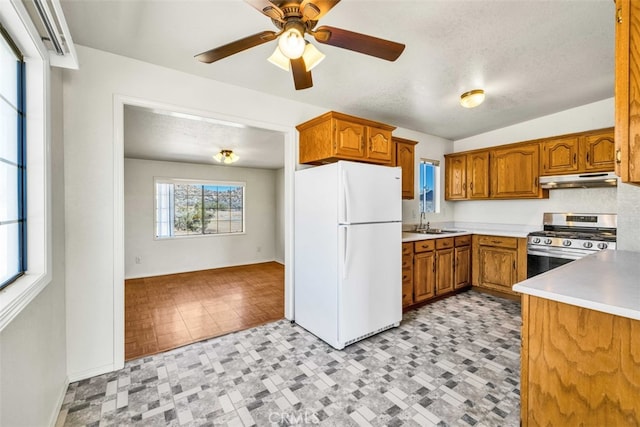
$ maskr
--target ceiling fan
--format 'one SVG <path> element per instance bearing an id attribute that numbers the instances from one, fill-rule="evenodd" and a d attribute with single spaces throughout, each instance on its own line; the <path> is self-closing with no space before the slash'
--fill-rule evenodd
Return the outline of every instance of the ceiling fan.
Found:
<path id="1" fill-rule="evenodd" d="M 205 63 L 211 63 L 278 38 L 278 46 L 269 61 L 286 70 L 291 69 L 296 90 L 306 89 L 312 87 L 311 69 L 325 57 L 311 43 L 304 39 L 305 34 L 311 34 L 317 42 L 343 48 L 390 61 L 395 61 L 404 50 L 406 45 L 330 26 L 321 26 L 314 30 L 319 20 L 341 0 L 243 0 L 247 3 L 271 19 L 279 31 L 263 31 L 196 55 L 196 59 Z"/>

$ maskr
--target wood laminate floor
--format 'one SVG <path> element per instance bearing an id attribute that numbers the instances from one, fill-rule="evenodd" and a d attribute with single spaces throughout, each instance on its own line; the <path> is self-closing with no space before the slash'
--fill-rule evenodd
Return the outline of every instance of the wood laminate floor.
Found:
<path id="1" fill-rule="evenodd" d="M 129 360 L 176 348 L 187 344 L 241 330 L 283 318 L 284 314 L 284 266 L 275 262 L 265 263 L 129 280 L 125 280 L 125 359 Z"/>

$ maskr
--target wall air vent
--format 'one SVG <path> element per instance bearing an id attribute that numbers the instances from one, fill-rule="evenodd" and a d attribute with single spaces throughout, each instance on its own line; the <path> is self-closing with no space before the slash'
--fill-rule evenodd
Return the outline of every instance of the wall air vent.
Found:
<path id="1" fill-rule="evenodd" d="M 68 28 L 60 2 L 60 0 L 21 0 L 43 43 L 49 54 L 49 59 L 50 65 L 65 68 L 78 69 L 78 64 L 77 57 L 69 29 Z"/>

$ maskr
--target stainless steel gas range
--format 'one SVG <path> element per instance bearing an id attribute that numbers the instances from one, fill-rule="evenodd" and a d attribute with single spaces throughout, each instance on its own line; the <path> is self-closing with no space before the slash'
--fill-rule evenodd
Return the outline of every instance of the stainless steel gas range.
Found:
<path id="1" fill-rule="evenodd" d="M 543 218 L 543 230 L 533 232 L 528 235 L 527 256 L 527 277 L 532 277 L 598 251 L 606 249 L 616 249 L 617 214 L 612 214 L 544 213 Z"/>

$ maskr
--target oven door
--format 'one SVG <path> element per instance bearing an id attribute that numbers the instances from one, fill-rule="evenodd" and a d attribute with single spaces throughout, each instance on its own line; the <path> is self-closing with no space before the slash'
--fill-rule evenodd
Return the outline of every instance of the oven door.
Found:
<path id="1" fill-rule="evenodd" d="M 537 275 L 561 266 L 580 258 L 588 254 L 583 251 L 567 249 L 547 248 L 535 247 L 533 248 L 529 247 L 527 254 L 527 279 Z"/>

